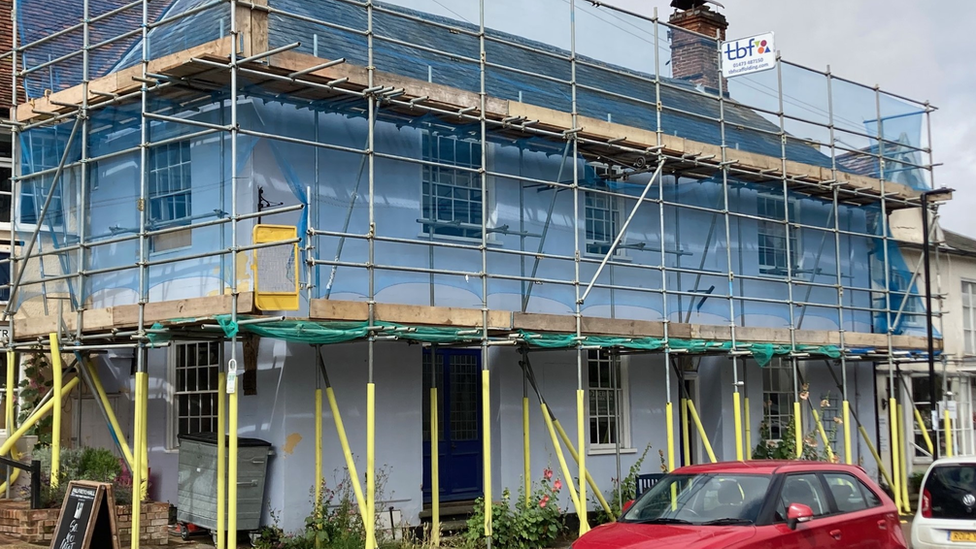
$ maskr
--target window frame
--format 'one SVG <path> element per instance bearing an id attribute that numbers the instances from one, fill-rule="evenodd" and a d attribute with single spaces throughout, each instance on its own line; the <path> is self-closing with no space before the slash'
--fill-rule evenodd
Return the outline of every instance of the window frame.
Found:
<path id="1" fill-rule="evenodd" d="M 773 277 L 786 278 L 788 273 L 793 278 L 798 277 L 804 257 L 802 247 L 802 230 L 795 224 L 799 217 L 800 205 L 798 199 L 791 197 L 785 197 L 778 193 L 758 192 L 756 200 L 757 232 L 757 267 L 760 275 Z M 783 253 L 789 265 L 781 266 L 764 263 L 764 249 L 772 250 L 773 255 Z M 768 206 L 760 206 L 770 202 L 777 202 L 776 207 L 782 207 L 784 214 L 781 218 L 762 213 Z M 784 243 L 782 248 L 769 246 L 764 243 L 767 238 L 778 239 Z M 787 235 L 789 243 L 789 254 L 786 249 Z M 789 220 L 787 223 L 786 216 L 789 211 Z M 787 269 L 793 272 L 787 273 Z"/>
<path id="2" fill-rule="evenodd" d="M 220 369 L 224 365 L 225 347 L 222 341 L 202 340 L 178 340 L 172 342 L 167 351 L 167 372 L 168 386 L 166 403 L 167 407 L 167 451 L 175 452 L 179 450 L 179 397 L 183 394 L 189 394 L 189 392 L 177 390 L 177 350 L 190 345 L 208 344 L 215 343 L 218 348 L 217 364 L 211 364 L 206 366 L 217 368 L 219 377 Z M 216 394 L 220 391 L 216 388 L 211 391 L 194 391 L 193 394 L 204 394 L 209 393 Z M 216 409 L 211 419 L 216 420 Z"/>
<path id="3" fill-rule="evenodd" d="M 834 511 L 830 514 L 841 515 L 866 511 L 880 506 L 880 503 L 875 505 L 871 505 L 864 492 L 868 489 L 861 480 L 854 475 L 841 471 L 821 471 L 819 474 L 829 496 Z M 852 484 L 854 488 L 860 496 L 864 503 L 864 507 L 860 509 L 850 510 L 842 510 L 831 488 L 830 480 L 827 478 L 829 475 L 845 477 L 848 482 Z M 875 493 L 875 498 L 880 501 Z"/>
<path id="4" fill-rule="evenodd" d="M 786 521 L 786 517 L 779 518 L 780 506 L 781 503 L 788 504 L 783 497 L 783 493 L 791 477 L 811 476 L 816 479 L 816 486 L 819 486 L 822 498 L 822 504 L 826 507 L 826 511 L 820 514 L 816 514 L 815 509 L 811 520 L 816 520 L 828 517 L 837 514 L 835 503 L 823 476 L 821 471 L 797 471 L 783 474 L 783 477 L 777 488 L 777 492 L 774 497 L 772 513 L 772 524 L 784 524 Z"/>
<path id="5" fill-rule="evenodd" d="M 615 389 L 611 388 L 592 387 L 590 376 L 590 352 L 605 353 L 605 350 L 589 349 L 586 355 L 586 370 L 584 408 L 586 422 L 587 442 L 587 455 L 598 455 L 615 453 L 617 449 L 617 443 L 594 443 L 590 436 L 589 424 L 591 419 L 590 392 L 594 390 L 605 391 L 609 390 L 618 392 L 618 407 L 620 418 L 619 432 L 621 439 L 619 445 L 621 453 L 632 453 L 636 452 L 632 444 L 630 409 L 629 364 L 629 356 L 611 355 L 610 360 L 617 360 L 619 376 L 619 387 Z"/>
<path id="6" fill-rule="evenodd" d="M 190 139 L 186 139 L 149 148 L 146 171 L 148 195 L 146 201 L 146 209 L 147 223 L 154 229 L 170 228 L 191 225 L 193 221 L 193 196 L 192 155 L 193 143 Z M 192 248 L 192 228 L 149 237 L 150 254 L 159 254 Z M 153 208 L 157 201 L 165 201 L 164 205 L 168 210 L 174 207 L 168 200 L 185 196 L 185 216 L 166 220 L 153 219 Z M 154 177 L 163 172 L 171 174 L 175 171 L 179 173 L 180 190 L 174 191 L 170 188 L 164 193 L 158 194 L 154 188 Z M 164 168 L 157 164 L 159 155 L 168 155 L 172 147 L 179 147 L 179 162 L 175 164 L 167 163 Z M 187 166 L 188 179 L 183 177 L 183 166 Z"/>
<path id="7" fill-rule="evenodd" d="M 581 252 L 583 256 L 602 259 L 606 256 L 606 251 L 597 251 L 589 249 L 591 245 L 598 245 L 609 249 L 623 224 L 622 220 L 624 216 L 623 201 L 620 197 L 602 192 L 608 190 L 604 187 L 583 187 L 583 236 L 583 248 Z M 601 241 L 591 238 L 589 231 L 590 218 L 588 214 L 591 208 L 589 204 L 591 197 L 597 197 L 607 201 L 607 206 L 599 208 L 594 206 L 592 209 L 608 213 L 610 227 L 609 240 Z M 628 260 L 627 249 L 622 247 L 623 243 L 622 238 L 610 259 L 617 260 Z M 608 220 L 600 220 L 606 224 Z"/>
<path id="8" fill-rule="evenodd" d="M 971 357 L 976 356 L 976 280 L 962 278 L 960 287 L 961 295 L 961 305 L 963 313 L 963 320 L 962 324 L 963 336 L 963 352 L 964 356 Z M 970 299 L 969 304 L 967 307 L 965 299 L 968 295 Z M 972 292 L 965 292 L 967 285 L 971 288 Z M 970 322 L 968 330 L 966 327 L 966 320 Z"/>
<path id="9" fill-rule="evenodd" d="M 52 143 L 56 144 L 58 153 L 55 163 L 38 162 L 39 166 L 32 167 L 31 174 L 24 174 L 24 162 L 20 163 L 20 177 L 25 178 L 21 180 L 19 185 L 15 185 L 11 181 L 11 194 L 12 200 L 10 229 L 15 225 L 18 231 L 34 231 L 37 227 L 36 219 L 29 223 L 23 221 L 23 203 L 25 195 L 32 197 L 32 203 L 38 208 L 37 200 L 41 201 L 40 208 L 46 199 L 46 187 L 40 187 L 49 176 L 53 185 L 53 175 L 37 177 L 34 173 L 56 168 L 60 163 L 61 156 L 64 152 L 63 146 L 67 146 L 67 141 L 61 139 L 56 133 L 51 135 L 43 134 L 31 135 L 27 138 L 31 140 L 36 138 L 42 141 L 36 148 L 32 140 L 30 144 L 32 153 L 38 147 L 49 147 Z M 71 171 L 65 168 L 60 175 L 60 180 L 52 197 L 48 215 L 51 208 L 60 209 L 60 217 L 55 222 L 46 214 L 44 224 L 48 226 L 53 230 L 60 230 L 64 228 L 68 213 L 64 207 L 65 187 L 70 184 Z M 11 157 L 11 179 L 16 175 Z M 45 191 L 44 196 L 35 193 L 40 188 Z M 28 186 L 31 192 L 24 192 Z M 44 141 L 50 142 L 45 145 Z"/>
<path id="10" fill-rule="evenodd" d="M 766 423 L 770 431 L 770 441 L 778 442 L 783 439 L 773 437 L 772 428 L 771 416 L 768 412 L 770 408 L 768 404 L 770 401 L 767 395 L 790 395 L 791 401 L 795 399 L 795 393 L 794 388 L 797 382 L 794 376 L 792 365 L 779 357 L 774 357 L 768 365 L 761 369 L 762 375 L 761 374 L 762 408 L 762 421 Z M 788 373 L 789 377 L 790 386 L 787 391 L 779 391 L 767 390 L 767 375 L 771 375 L 771 372 L 784 370 Z M 781 432 L 788 428 L 789 417 L 793 414 L 792 402 L 787 408 L 785 414 L 781 412 L 775 415 L 781 419 Z M 803 421 L 803 415 L 801 412 L 801 426 Z M 782 418 L 786 418 L 786 423 L 782 423 Z"/>
<path id="11" fill-rule="evenodd" d="M 466 166 L 447 162 L 440 159 L 438 149 L 438 158 L 428 158 L 425 148 L 425 140 L 432 137 L 443 138 L 452 138 L 457 142 L 466 142 L 475 150 L 480 151 L 480 142 L 476 139 L 450 135 L 439 135 L 438 130 L 424 129 L 419 132 L 419 146 L 422 163 L 419 167 L 418 188 L 418 222 L 421 227 L 417 238 L 455 241 L 469 244 L 481 242 L 481 225 L 469 223 L 461 229 L 478 232 L 472 236 L 437 233 L 437 228 L 430 226 L 429 222 L 438 220 L 424 216 L 424 200 L 430 193 L 424 191 L 424 186 L 432 184 L 434 179 L 426 179 L 425 174 L 434 170 L 450 170 L 452 165 L 471 175 L 476 180 L 479 176 L 476 170 L 480 170 L 480 153 L 477 165 Z M 487 216 L 482 221 L 485 226 L 492 227 L 491 219 L 496 209 L 493 177 L 488 176 L 485 191 L 481 197 L 483 210 L 486 210 Z M 490 165 L 492 161 L 493 149 L 490 144 L 486 144 L 486 163 Z M 489 232 L 487 238 L 488 244 L 499 244 L 497 233 Z M 480 186 L 469 188 L 480 190 Z"/>

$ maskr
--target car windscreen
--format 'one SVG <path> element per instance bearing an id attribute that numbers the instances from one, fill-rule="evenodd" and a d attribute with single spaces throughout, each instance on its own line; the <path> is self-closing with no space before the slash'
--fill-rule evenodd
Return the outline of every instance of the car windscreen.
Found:
<path id="1" fill-rule="evenodd" d="M 930 472 L 923 488 L 930 498 L 931 518 L 960 519 L 976 519 L 976 463 L 964 463 L 962 464 L 948 464 L 934 466 Z"/>
<path id="2" fill-rule="evenodd" d="M 771 477 L 767 475 L 708 473 L 693 475 L 668 475 L 642 496 L 635 503 L 621 518 L 622 522 L 658 523 L 663 524 L 726 525 L 747 525 L 755 522 L 770 485 Z"/>

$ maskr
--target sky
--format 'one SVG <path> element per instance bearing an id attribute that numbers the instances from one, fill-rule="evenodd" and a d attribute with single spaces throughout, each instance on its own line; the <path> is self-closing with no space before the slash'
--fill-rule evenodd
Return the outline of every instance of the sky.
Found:
<path id="1" fill-rule="evenodd" d="M 941 209 L 943 227 L 976 238 L 976 59 L 976 36 L 972 26 L 976 19 L 976 0 L 946 0 L 939 2 L 910 0 L 719 0 L 726 8 L 718 9 L 729 19 L 728 39 L 734 39 L 774 31 L 777 48 L 785 60 L 825 71 L 828 64 L 834 74 L 920 101 L 928 101 L 939 110 L 932 115 L 932 138 L 933 162 L 944 164 L 935 170 L 935 186 L 955 188 L 954 199 Z M 642 14 L 651 15 L 655 6 L 663 19 L 673 11 L 668 0 L 609 0 L 611 4 Z"/>

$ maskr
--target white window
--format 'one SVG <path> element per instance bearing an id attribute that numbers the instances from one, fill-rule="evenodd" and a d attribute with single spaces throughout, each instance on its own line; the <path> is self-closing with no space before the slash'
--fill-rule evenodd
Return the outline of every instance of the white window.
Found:
<path id="1" fill-rule="evenodd" d="M 788 429 L 792 416 L 794 398 L 794 388 L 792 364 L 775 357 L 767 366 L 761 368 L 763 384 L 763 420 L 769 428 L 770 440 L 781 440 Z"/>
<path id="2" fill-rule="evenodd" d="M 758 241 L 759 269 L 761 274 L 781 276 L 786 276 L 791 266 L 795 274 L 801 266 L 800 262 L 802 255 L 799 246 L 798 229 L 792 227 L 789 233 L 789 254 L 787 249 L 786 202 L 782 196 L 767 194 L 760 194 L 757 198 L 757 215 L 770 221 L 760 220 L 758 224 Z M 796 202 L 790 200 L 791 209 L 790 216 L 791 221 L 798 219 Z"/>
<path id="3" fill-rule="evenodd" d="M 962 281 L 962 309 L 964 336 L 964 350 L 965 354 L 971 356 L 976 354 L 976 283 L 972 282 Z"/>
<path id="4" fill-rule="evenodd" d="M 588 350 L 588 401 L 587 412 L 589 427 L 589 442 L 591 450 L 604 450 L 615 449 L 618 441 L 621 448 L 630 448 L 629 409 L 626 368 L 622 365 L 621 358 L 602 350 Z"/>
<path id="5" fill-rule="evenodd" d="M 584 195 L 585 199 L 586 253 L 603 256 L 607 254 L 619 230 L 619 212 L 616 206 L 616 197 L 598 192 L 586 191 Z"/>
<path id="6" fill-rule="evenodd" d="M 221 361 L 222 347 L 221 342 L 209 341 L 175 343 L 170 349 L 170 359 L 172 396 L 170 410 L 171 422 L 171 433 L 170 448 L 177 448 L 179 443 L 177 438 L 181 435 L 216 432 L 218 427 L 217 419 L 218 377 Z"/>
<path id="7" fill-rule="evenodd" d="M 150 150 L 149 159 L 149 220 L 153 229 L 158 229 L 191 224 L 192 219 L 191 164 L 191 146 L 189 140 L 159 146 Z M 162 252 L 191 246 L 192 229 L 152 236 L 150 244 L 152 252 Z"/>
<path id="8" fill-rule="evenodd" d="M 191 194 L 190 141 L 183 141 L 159 146 L 150 150 L 149 159 L 149 220 L 158 227 L 170 226 L 188 223 L 191 216 Z"/>
<path id="9" fill-rule="evenodd" d="M 28 132 L 22 139 L 24 149 L 22 169 L 23 174 L 27 175 L 57 168 L 63 155 L 66 142 L 58 136 L 57 130 L 46 130 L 41 129 Z M 36 225 L 48 193 L 54 180 L 54 173 L 24 180 L 20 186 L 18 225 Z M 43 226 L 64 226 L 64 212 L 62 194 L 69 174 L 65 171 L 62 175 L 53 195 L 43 222 Z"/>
<path id="10" fill-rule="evenodd" d="M 481 167 L 481 146 L 478 142 L 461 139 L 453 135 L 440 135 L 434 132 L 424 132 L 422 139 L 422 159 L 439 165 L 424 164 L 422 168 L 422 203 L 421 212 L 424 234 L 475 239 L 481 239 L 483 218 L 482 209 L 484 199 L 480 174 L 475 171 Z"/>
<path id="11" fill-rule="evenodd" d="M 899 324 L 903 326 L 923 326 L 925 321 L 924 308 L 920 295 L 913 294 L 910 284 L 911 274 L 892 271 L 890 275 L 890 300 L 893 320 L 900 313 Z"/>

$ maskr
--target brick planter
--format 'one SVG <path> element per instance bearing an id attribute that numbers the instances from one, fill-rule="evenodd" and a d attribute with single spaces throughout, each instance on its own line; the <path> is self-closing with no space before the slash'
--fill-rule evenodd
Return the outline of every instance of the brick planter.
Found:
<path id="1" fill-rule="evenodd" d="M 43 509 L 33 510 L 29 508 L 29 503 L 24 501 L 0 501 L 0 533 L 28 543 L 48 544 L 52 540 L 60 509 Z M 142 547 L 156 547 L 168 545 L 168 537 L 167 527 L 170 507 L 168 503 L 147 502 L 142 504 L 140 531 L 140 539 Z M 131 539 L 131 506 L 119 504 L 116 508 L 118 533 L 121 547 L 129 547 Z"/>

